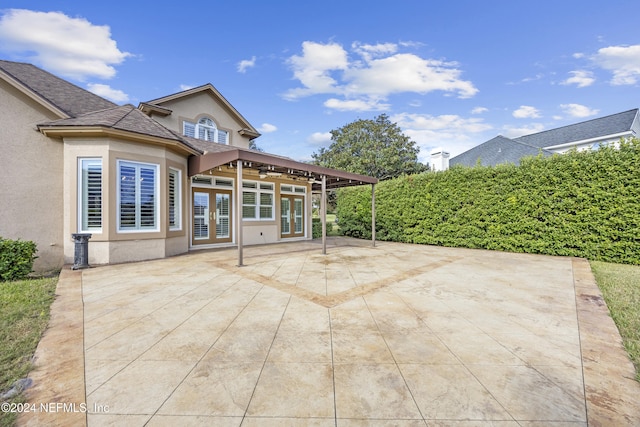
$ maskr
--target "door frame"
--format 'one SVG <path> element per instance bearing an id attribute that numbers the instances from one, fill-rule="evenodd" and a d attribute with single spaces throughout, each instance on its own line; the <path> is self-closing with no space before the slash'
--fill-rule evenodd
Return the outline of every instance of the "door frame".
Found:
<path id="1" fill-rule="evenodd" d="M 233 198 L 233 191 L 230 189 L 226 189 L 211 187 L 191 187 L 191 194 L 190 208 L 191 216 L 191 233 L 190 231 L 191 246 L 194 247 L 227 243 L 233 242 L 234 230 L 234 222 L 233 211 L 234 207 Z M 195 211 L 194 207 L 195 199 L 195 193 L 207 193 L 209 198 L 208 202 L 209 210 L 208 214 L 209 218 L 208 224 L 209 234 L 209 238 L 196 240 L 194 235 L 195 227 Z M 216 225 L 215 221 L 219 219 L 215 208 L 217 201 L 216 197 L 220 194 L 226 194 L 229 198 L 229 236 L 222 238 L 216 238 Z M 213 210 L 210 208 L 213 206 Z"/>
<path id="2" fill-rule="evenodd" d="M 279 218 L 280 238 L 282 239 L 306 237 L 305 222 L 306 200 L 305 194 L 300 194 L 280 193 L 280 213 Z M 283 233 L 282 220 L 283 216 L 282 207 L 282 199 L 288 199 L 290 208 L 289 211 L 289 217 L 288 219 L 290 228 L 290 232 L 286 234 Z M 302 210 L 300 218 L 301 224 L 301 232 L 297 233 L 295 231 L 296 220 L 295 215 L 295 201 L 300 199 Z"/>

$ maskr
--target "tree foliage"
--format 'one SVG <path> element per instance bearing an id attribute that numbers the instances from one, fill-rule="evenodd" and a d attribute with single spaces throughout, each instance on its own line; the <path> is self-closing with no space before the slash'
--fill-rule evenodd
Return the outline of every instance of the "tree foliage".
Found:
<path id="1" fill-rule="evenodd" d="M 622 141 L 618 147 L 602 147 L 597 151 L 572 152 L 545 158 L 539 156 L 522 159 L 520 166 L 502 165 L 494 167 L 455 167 L 446 171 L 402 177 L 383 182 L 376 186 L 376 235 L 380 240 L 567 256 L 575 256 L 607 262 L 640 264 L 640 140 Z M 371 192 L 368 188 L 353 187 L 339 190 L 337 208 L 341 232 L 355 237 L 370 238 Z"/>
<path id="2" fill-rule="evenodd" d="M 359 119 L 336 130 L 331 131 L 332 144 L 327 148 L 321 148 L 319 152 L 312 154 L 314 164 L 322 166 L 370 176 L 383 180 L 407 174 L 414 174 L 428 170 L 427 166 L 418 162 L 417 156 L 419 149 L 413 141 L 403 133 L 396 123 L 392 123 L 386 114 L 382 114 L 371 120 Z"/>

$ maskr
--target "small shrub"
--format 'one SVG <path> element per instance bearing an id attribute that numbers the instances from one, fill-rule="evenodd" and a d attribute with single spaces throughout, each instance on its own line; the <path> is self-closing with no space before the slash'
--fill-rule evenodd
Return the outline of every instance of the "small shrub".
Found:
<path id="1" fill-rule="evenodd" d="M 33 263 L 36 257 L 35 254 L 37 250 L 35 242 L 29 241 L 5 239 L 0 236 L 0 281 L 10 281 L 24 279 L 32 272 Z"/>

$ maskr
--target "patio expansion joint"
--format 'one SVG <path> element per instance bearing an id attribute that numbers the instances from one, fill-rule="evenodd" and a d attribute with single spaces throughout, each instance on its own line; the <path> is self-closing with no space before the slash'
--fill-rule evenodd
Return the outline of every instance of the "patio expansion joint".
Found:
<path id="1" fill-rule="evenodd" d="M 236 268 L 228 269 L 233 273 L 242 277 L 270 287 L 327 308 L 332 308 L 354 299 L 354 298 L 361 297 L 390 285 L 430 271 L 456 261 L 461 257 L 449 256 L 406 271 L 362 285 L 340 292 L 329 295 L 323 295 L 298 286 L 287 284 L 270 277 Z"/>

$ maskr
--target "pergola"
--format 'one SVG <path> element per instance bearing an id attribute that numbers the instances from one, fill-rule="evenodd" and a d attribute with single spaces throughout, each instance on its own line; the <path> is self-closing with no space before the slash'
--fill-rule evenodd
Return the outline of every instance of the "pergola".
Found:
<path id="1" fill-rule="evenodd" d="M 372 235 L 372 245 L 375 246 L 376 239 L 375 230 L 375 186 L 378 182 L 377 178 L 319 166 L 293 160 L 289 158 L 265 153 L 259 151 L 227 146 L 221 146 L 219 151 L 206 153 L 200 156 L 192 156 L 189 160 L 188 173 L 190 177 L 224 165 L 235 167 L 237 175 L 236 184 L 236 205 L 235 229 L 238 251 L 238 267 L 243 265 L 242 208 L 242 198 L 238 195 L 242 194 L 243 168 L 250 168 L 258 171 L 261 177 L 274 176 L 288 176 L 312 184 L 312 191 L 321 192 L 321 199 L 320 214 L 322 226 L 322 253 L 326 255 L 326 190 L 352 186 L 370 184 L 372 189 L 372 215 L 371 219 Z"/>

